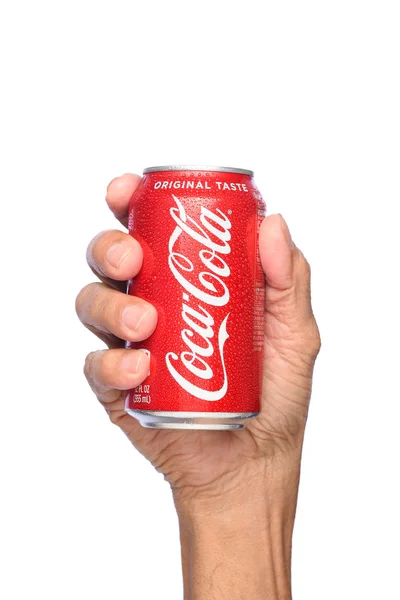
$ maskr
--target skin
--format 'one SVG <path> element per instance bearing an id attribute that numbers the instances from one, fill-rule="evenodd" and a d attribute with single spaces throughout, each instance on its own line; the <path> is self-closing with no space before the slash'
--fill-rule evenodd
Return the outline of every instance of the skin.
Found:
<path id="1" fill-rule="evenodd" d="M 287 225 L 281 215 L 270 215 L 264 219 L 260 232 L 260 253 L 266 284 L 264 362 L 261 414 L 241 431 L 183 431 L 146 429 L 123 411 L 126 391 L 140 384 L 147 377 L 148 357 L 141 351 L 123 349 L 123 340 L 140 341 L 149 337 L 157 325 L 157 312 L 148 302 L 125 295 L 125 281 L 139 273 L 144 257 L 139 243 L 126 233 L 117 230 L 102 232 L 90 243 L 87 253 L 88 264 L 101 282 L 91 283 L 79 293 L 76 303 L 77 314 L 84 325 L 108 345 L 108 349 L 88 354 L 84 370 L 90 386 L 114 423 L 126 434 L 132 443 L 164 476 L 171 486 L 180 524 L 185 599 L 291 598 L 290 570 L 292 534 L 296 507 L 302 445 L 311 392 L 313 367 L 320 347 L 320 338 L 310 301 L 310 267 L 300 250 L 293 243 Z M 117 219 L 126 227 L 129 201 L 140 180 L 140 176 L 127 174 L 113 180 L 108 187 L 106 201 Z"/>

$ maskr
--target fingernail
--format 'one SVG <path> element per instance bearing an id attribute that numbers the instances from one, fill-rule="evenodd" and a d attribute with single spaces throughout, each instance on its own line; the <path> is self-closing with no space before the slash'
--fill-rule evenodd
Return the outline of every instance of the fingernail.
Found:
<path id="1" fill-rule="evenodd" d="M 290 248 L 294 247 L 294 244 L 287 224 L 281 213 L 278 213 L 281 219 L 281 227 L 287 243 Z"/>
<path id="2" fill-rule="evenodd" d="M 124 242 L 120 242 L 115 244 L 109 248 L 106 254 L 106 259 L 109 264 L 114 268 L 118 268 L 125 259 L 131 252 L 131 248 L 127 248 L 127 246 Z"/>
<path id="3" fill-rule="evenodd" d="M 139 328 L 145 317 L 148 313 L 150 309 L 144 307 L 140 305 L 130 305 L 123 310 L 122 317 L 122 321 L 125 326 L 129 329 L 136 332 Z"/>
<path id="4" fill-rule="evenodd" d="M 120 365 L 122 370 L 128 373 L 137 373 L 139 370 L 140 364 L 142 360 L 143 356 L 143 352 L 137 351 L 128 351 L 128 352 L 121 361 Z"/>

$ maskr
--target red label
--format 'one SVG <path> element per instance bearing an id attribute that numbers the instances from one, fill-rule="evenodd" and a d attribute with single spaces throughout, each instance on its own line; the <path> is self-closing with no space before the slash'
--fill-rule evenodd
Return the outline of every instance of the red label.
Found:
<path id="1" fill-rule="evenodd" d="M 129 284 L 129 293 L 143 298 L 155 305 L 159 315 L 158 327 L 149 339 L 139 343 L 128 343 L 128 347 L 145 349 L 150 355 L 150 374 L 144 382 L 129 394 L 126 406 L 132 410 L 239 413 L 258 412 L 261 380 L 263 333 L 264 281 L 258 254 L 257 233 L 264 211 L 262 199 L 249 176 L 235 173 L 172 171 L 146 174 L 131 202 L 129 225 L 130 233 L 142 244 L 144 255 L 143 271 Z"/>

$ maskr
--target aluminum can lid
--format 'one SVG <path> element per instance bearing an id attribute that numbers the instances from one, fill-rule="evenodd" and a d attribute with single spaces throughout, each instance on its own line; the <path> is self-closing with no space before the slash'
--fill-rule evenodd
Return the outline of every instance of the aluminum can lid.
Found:
<path id="1" fill-rule="evenodd" d="M 213 166 L 201 165 L 181 165 L 170 165 L 149 167 L 143 170 L 144 174 L 153 172 L 172 171 L 202 171 L 221 172 L 236 173 L 246 175 L 253 177 L 255 173 L 251 170 L 243 169 L 231 167 Z"/>

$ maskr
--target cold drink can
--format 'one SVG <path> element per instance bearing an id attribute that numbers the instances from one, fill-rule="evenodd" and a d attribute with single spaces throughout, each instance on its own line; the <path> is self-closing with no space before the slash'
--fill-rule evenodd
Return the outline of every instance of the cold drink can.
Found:
<path id="1" fill-rule="evenodd" d="M 143 350 L 150 358 L 149 374 L 143 383 L 130 391 L 126 399 L 125 410 L 146 427 L 176 429 L 239 429 L 260 412 L 260 402 L 264 330 L 264 295 L 265 285 L 258 248 L 258 231 L 265 212 L 265 205 L 254 183 L 252 171 L 227 167 L 191 166 L 176 165 L 146 168 L 141 181 L 131 200 L 129 211 L 129 232 L 142 246 L 144 257 L 141 273 L 128 282 L 128 293 L 152 303 L 158 311 L 158 325 L 153 334 L 144 342 L 127 342 L 127 347 Z"/>

